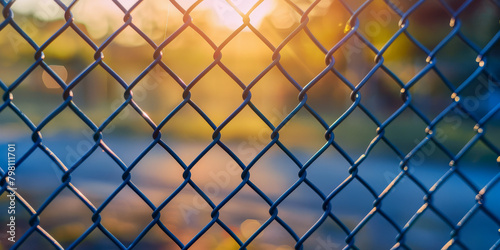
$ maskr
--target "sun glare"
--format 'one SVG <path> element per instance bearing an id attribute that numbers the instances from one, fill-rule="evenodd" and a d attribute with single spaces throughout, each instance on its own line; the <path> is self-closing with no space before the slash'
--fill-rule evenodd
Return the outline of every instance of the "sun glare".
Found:
<path id="1" fill-rule="evenodd" d="M 234 7 L 225 0 L 212 0 L 205 3 L 209 4 L 210 9 L 214 11 L 216 24 L 220 26 L 226 27 L 233 30 L 243 25 L 243 18 L 238 12 L 235 8 L 244 14 L 248 13 L 258 1 L 252 0 L 232 0 Z M 253 26 L 258 27 L 262 22 L 265 17 L 269 15 L 274 8 L 274 3 L 270 0 L 262 1 L 250 14 L 250 22 Z"/>
<path id="2" fill-rule="evenodd" d="M 236 30 L 244 24 L 242 15 L 249 14 L 250 24 L 258 29 L 266 17 L 270 17 L 271 22 L 275 23 L 274 18 L 278 3 L 274 0 L 204 0 L 200 2 L 196 0 L 177 0 L 178 4 L 186 10 L 195 5 L 191 14 L 195 24 L 202 29 L 206 29 L 205 24 L 222 29 Z M 103 39 L 119 29 L 124 23 L 123 19 L 124 13 L 118 6 L 129 9 L 138 1 L 134 0 L 118 0 L 118 3 L 110 0 L 105 1 L 98 0 L 77 1 L 71 10 L 76 23 L 85 26 L 85 31 L 94 39 Z M 146 33 L 149 37 L 159 42 L 172 27 L 178 27 L 183 20 L 182 13 L 173 4 L 160 0 L 145 1 L 132 11 L 133 23 Z M 64 11 L 55 2 L 49 1 L 25 0 L 17 0 L 13 7 L 16 12 L 25 15 L 32 15 L 44 21 L 50 22 L 63 19 Z M 127 46 L 139 46 L 146 42 L 131 28 L 126 28 L 113 40 L 117 43 Z M 279 27 L 283 28 L 285 24 L 289 26 L 295 21 L 285 18 Z M 243 31 L 249 31 L 248 27 Z"/>

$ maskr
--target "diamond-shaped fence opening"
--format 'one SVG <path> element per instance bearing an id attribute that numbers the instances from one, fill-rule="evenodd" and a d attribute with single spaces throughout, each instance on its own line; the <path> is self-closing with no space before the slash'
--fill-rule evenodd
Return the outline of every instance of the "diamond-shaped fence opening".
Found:
<path id="1" fill-rule="evenodd" d="M 195 0 L 171 1 L 149 0 L 67 1 L 3 0 L 0 22 L 0 213 L 1 249 L 76 249 L 294 249 L 496 249 L 500 247 L 500 65 L 500 3 L 495 0 L 459 1 L 307 0 Z"/>

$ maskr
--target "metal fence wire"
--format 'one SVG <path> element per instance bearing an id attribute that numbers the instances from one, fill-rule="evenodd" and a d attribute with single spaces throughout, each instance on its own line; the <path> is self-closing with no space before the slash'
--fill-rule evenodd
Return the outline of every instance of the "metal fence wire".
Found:
<path id="1" fill-rule="evenodd" d="M 179 26 L 155 40 L 134 18 L 138 9 L 149 1 L 107 1 L 121 12 L 122 23 L 98 42 L 88 34 L 92 24 L 80 25 L 74 8 L 84 0 L 53 1 L 63 13 L 56 32 L 48 34 L 41 27 L 42 39 L 22 23 L 15 8 L 30 1 L 3 0 L 0 36 L 7 40 L 7 29 L 16 34 L 17 40 L 32 47 L 34 59 L 24 71 L 12 81 L 1 80 L 2 96 L 0 116 L 12 116 L 29 129 L 30 143 L 25 151 L 18 149 L 15 167 L 18 177 L 8 176 L 8 165 L 0 166 L 2 206 L 7 207 L 13 193 L 16 203 L 16 242 L 9 241 L 7 208 L 2 212 L 2 244 L 13 249 L 51 246 L 57 249 L 82 247 L 131 249 L 159 247 L 146 244 L 153 233 L 174 249 L 215 248 L 218 244 L 201 246 L 195 244 L 212 235 L 230 242 L 227 248 L 247 249 L 273 247 L 257 244 L 261 238 L 274 237 L 271 227 L 280 229 L 290 240 L 280 249 L 347 249 L 372 248 L 417 249 L 428 240 L 436 248 L 455 249 L 500 248 L 500 208 L 499 204 L 500 160 L 498 120 L 500 101 L 498 94 L 500 28 L 499 23 L 500 3 L 494 0 L 468 0 L 457 2 L 442 0 L 395 1 L 305 0 L 250 1 L 253 5 L 243 10 L 240 1 L 216 1 L 241 22 L 219 42 L 206 29 L 198 12 L 206 1 L 164 1 L 170 12 L 180 14 Z M 46 143 L 44 128 L 69 111 L 91 131 L 92 146 L 70 164 L 64 161 L 66 157 Z M 153 201 L 148 193 L 135 183 L 134 174 L 155 169 L 136 169 L 157 147 L 170 155 L 182 181 L 170 192 L 164 193 L 161 202 Z M 216 69 L 222 71 L 240 91 L 235 91 L 241 98 L 236 108 L 219 122 L 193 99 L 192 92 Z M 74 101 L 82 83 L 99 69 L 115 82 L 122 96 L 118 106 L 101 123 Z M 122 159 L 107 142 L 106 131 L 127 110 L 139 114 L 149 127 L 149 142 L 130 162 Z M 134 93 L 148 75 L 155 70 L 167 74 L 182 90 L 177 97 L 180 101 L 158 121 L 150 117 Z M 193 176 L 193 171 L 203 167 L 200 163 L 208 153 L 220 149 L 238 166 L 237 184 L 222 199 L 214 198 Z M 189 108 L 208 125 L 212 135 L 210 141 L 189 161 L 168 141 L 170 135 L 162 130 Z M 120 167 L 120 182 L 101 203 L 93 202 L 93 194 L 81 189 L 75 180 L 86 162 L 101 150 L 107 157 L 106 165 Z M 226 48 L 242 33 L 252 36 L 267 52 L 269 62 L 253 79 L 245 80 L 224 61 Z M 93 59 L 69 81 L 51 66 L 46 51 L 61 37 L 70 31 L 83 45 L 92 49 Z M 229 140 L 224 140 L 225 131 L 241 113 L 250 111 L 253 119 L 265 124 L 268 140 L 248 162 L 237 153 Z M 120 55 L 107 52 L 125 31 L 133 33 L 150 50 L 148 66 L 128 82 L 123 72 L 111 67 L 106 61 Z M 41 68 L 61 91 L 57 106 L 39 122 L 35 122 L 19 104 L 28 98 L 30 105 L 43 106 L 46 101 L 33 97 L 23 97 L 23 84 Z M 255 103 L 252 93 L 257 88 L 271 88 L 272 83 L 265 77 L 272 71 L 279 72 L 288 86 L 294 89 L 295 100 L 290 110 L 276 121 Z M 266 204 L 267 216 L 246 235 L 228 221 L 225 209 L 243 190 L 250 191 Z M 177 219 L 164 214 L 169 206 L 187 189 L 194 191 L 188 194 L 210 209 L 208 220 L 191 234 L 181 232 L 168 221 Z M 253 170 L 272 148 L 284 153 L 295 176 L 276 198 L 264 186 Z M 183 76 L 179 69 L 190 70 L 190 65 L 175 65 L 176 61 L 165 63 L 171 53 L 164 51 L 187 35 L 205 45 L 213 57 L 208 65 L 192 79 Z M 323 58 L 321 70 L 305 82 L 284 64 L 283 51 L 299 36 L 306 39 Z M 283 141 L 295 135 L 282 132 L 301 113 L 309 114 L 308 123 L 320 127 L 324 137 L 321 145 L 306 159 Z M 57 203 L 58 197 L 69 194 L 85 207 L 84 215 L 87 222 L 82 230 L 64 229 L 75 233 L 65 240 L 49 227 L 65 221 L 43 221 L 56 203 L 71 212 L 73 205 Z M 296 227 L 281 209 L 289 199 L 304 188 L 320 202 L 316 207 L 320 212 L 305 230 Z M 150 215 L 137 224 L 132 212 L 114 210 L 121 223 L 129 222 L 138 230 L 136 234 L 121 234 L 112 223 L 105 224 L 105 211 L 126 189 L 129 196 L 138 196 L 142 205 L 132 208 Z M 259 8 L 269 2 L 290 10 L 288 29 L 280 29 L 282 39 L 272 38 L 253 21 Z M 328 77 L 327 85 L 334 82 L 349 90 L 342 94 L 348 104 L 330 123 L 328 111 L 340 108 L 314 106 L 313 90 Z M 324 154 L 331 151 L 340 154 L 342 165 L 333 160 L 327 167 L 341 169 L 342 181 L 329 183 L 334 187 L 326 190 L 309 175 Z M 23 167 L 29 172 L 42 167 L 27 163 L 40 157 L 49 157 L 59 174 L 59 182 L 48 184 L 49 179 L 36 178 L 30 190 L 20 184 Z M 384 186 L 370 182 L 376 160 L 371 153 L 382 146 L 385 153 L 397 158 L 394 175 L 385 175 Z M 352 140 L 342 140 L 342 124 L 374 132 L 359 155 L 349 150 Z M 349 194 L 348 200 L 370 202 L 371 206 L 356 218 L 337 211 L 338 201 L 345 192 Z M 468 53 L 475 56 L 466 61 L 457 59 L 451 70 L 466 76 L 462 78 L 450 77 L 440 63 L 440 56 L 444 54 L 460 57 Z M 340 23 L 317 22 L 314 15 L 322 8 L 333 9 L 347 18 Z M 423 135 L 409 148 L 399 145 L 399 139 L 389 135 L 394 130 Z M 393 192 L 405 192 L 407 185 L 418 191 L 418 199 L 386 202 Z M 417 65 L 413 73 L 384 59 L 390 52 Z M 426 164 L 432 168 L 446 169 L 436 178 L 418 174 L 419 169 Z M 43 202 L 36 202 L 30 193 L 47 186 L 53 187 Z M 383 25 L 373 15 L 375 7 L 396 18 Z M 405 113 L 415 117 L 407 124 L 422 123 L 420 129 L 391 125 L 406 119 Z M 469 206 L 457 216 L 451 196 L 457 196 Z M 429 147 L 444 160 L 431 166 L 429 162 L 416 164 L 425 158 L 430 159 Z M 467 133 L 450 134 L 449 120 L 457 120 Z M 383 79 L 398 92 L 385 91 L 383 86 L 372 87 L 374 78 Z M 365 230 L 373 223 L 386 225 L 370 239 Z M 477 181 L 467 171 L 487 169 L 485 181 Z M 390 245 L 378 244 L 377 235 L 389 235 Z M 338 39 L 325 40 L 323 34 L 340 30 Z M 311 49 L 303 49 L 298 58 L 306 64 Z M 433 241 L 436 231 L 445 231 L 447 237 L 442 241 Z M 355 113 L 365 118 L 360 124 L 348 124 Z M 239 217 L 245 217 L 246 202 L 235 209 Z M 4 63 L 10 61 L 5 44 L 0 57 Z M 461 184 L 454 192 L 449 192 L 447 184 L 457 181 Z M 396 49 L 401 38 L 413 49 Z M 479 155 L 480 160 L 472 163 L 463 160 L 469 156 Z M 370 195 L 363 195 L 347 191 L 353 186 Z M 437 29 L 437 19 L 446 21 L 446 29 Z M 274 173 L 272 182 L 278 182 L 282 176 Z M 391 98 L 388 108 L 378 104 Z M 446 95 L 432 94 L 430 89 L 437 89 Z M 7 135 L 9 130 L 5 124 L 1 135 Z M 430 76 L 438 80 L 426 85 Z M 251 51 L 254 45 L 248 42 L 246 49 Z M 398 210 L 406 213 L 403 217 L 395 214 Z M 352 64 L 344 62 L 346 53 Z M 241 66 L 249 64 L 243 56 Z M 391 110 L 387 116 L 380 109 Z M 439 204 L 448 202 L 446 210 Z M 471 230 L 480 232 L 472 237 Z"/>

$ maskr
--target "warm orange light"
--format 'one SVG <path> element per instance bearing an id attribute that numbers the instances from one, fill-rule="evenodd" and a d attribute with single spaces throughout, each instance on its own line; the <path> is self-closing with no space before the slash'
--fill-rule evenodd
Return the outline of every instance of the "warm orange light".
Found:
<path id="1" fill-rule="evenodd" d="M 48 89 L 61 88 L 54 78 L 45 71 L 43 71 L 42 76 L 42 81 L 44 84 Z M 60 77 L 62 81 L 67 82 L 68 72 L 65 66 L 59 65 L 50 65 L 49 67 Z"/>

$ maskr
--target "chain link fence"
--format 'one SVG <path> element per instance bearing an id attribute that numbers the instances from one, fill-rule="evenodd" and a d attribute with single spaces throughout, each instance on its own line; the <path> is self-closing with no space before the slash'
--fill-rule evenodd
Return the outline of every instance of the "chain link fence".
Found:
<path id="1" fill-rule="evenodd" d="M 3 0 L 0 24 L 1 92 L 0 118 L 2 142 L 1 189 L 2 244 L 5 248 L 186 249 L 489 249 L 500 249 L 500 79 L 500 2 L 493 0 L 440 1 L 261 0 L 109 1 L 57 0 L 51 1 Z"/>

